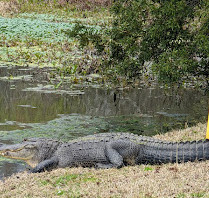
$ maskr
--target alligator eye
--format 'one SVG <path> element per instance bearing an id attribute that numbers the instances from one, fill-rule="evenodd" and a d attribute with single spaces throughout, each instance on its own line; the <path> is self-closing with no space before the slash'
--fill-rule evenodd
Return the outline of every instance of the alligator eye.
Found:
<path id="1" fill-rule="evenodd" d="M 23 141 L 27 141 L 27 139 L 25 137 Z"/>

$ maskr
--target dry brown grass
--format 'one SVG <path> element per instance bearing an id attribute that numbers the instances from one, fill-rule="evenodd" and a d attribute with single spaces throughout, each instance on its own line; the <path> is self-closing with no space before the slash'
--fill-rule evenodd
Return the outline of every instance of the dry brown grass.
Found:
<path id="1" fill-rule="evenodd" d="M 111 5 L 112 0 L 46 0 L 40 1 L 36 0 L 33 2 L 34 1 L 24 0 L 0 0 L 0 15 L 5 16 L 9 16 L 19 12 L 23 8 L 24 11 L 28 6 L 28 9 L 34 6 L 43 6 L 43 7 L 47 6 L 52 8 L 53 9 L 59 7 L 63 7 L 76 8 L 80 10 L 94 10 L 95 8 L 102 7 L 107 7 Z"/>
<path id="2" fill-rule="evenodd" d="M 200 123 L 195 126 L 191 127 L 188 128 L 188 127 L 183 130 L 174 130 L 170 132 L 164 134 L 156 135 L 155 138 L 162 139 L 160 140 L 173 141 L 184 141 L 199 140 L 204 139 L 206 135 L 206 131 L 207 125 L 205 124 Z"/>
<path id="3" fill-rule="evenodd" d="M 121 169 L 97 170 L 85 168 L 58 169 L 51 172 L 47 172 L 39 174 L 34 174 L 20 173 L 7 179 L 4 183 L 0 182 L 0 193 L 2 198 L 11 197 L 21 198 L 26 197 L 60 197 L 62 192 L 62 197 L 122 197 L 126 198 L 145 197 L 199 197 L 209 197 L 209 176 L 208 172 L 209 166 L 209 162 L 200 162 L 196 163 L 172 164 L 157 166 L 146 166 L 144 165 L 132 167 L 125 167 Z M 76 174 L 77 178 L 70 180 L 65 179 L 61 180 L 63 178 L 67 178 L 67 176 L 75 176 Z"/>
<path id="4" fill-rule="evenodd" d="M 91 10 L 97 7 L 107 7 L 111 5 L 111 0 L 59 0 L 57 1 L 60 6 L 66 6 L 68 4 L 74 5 L 77 8 L 83 10 Z"/>
<path id="5" fill-rule="evenodd" d="M 12 14 L 18 13 L 20 7 L 18 1 L 16 0 L 11 0 L 9 1 L 0 1 L 0 15 L 5 16 L 10 15 L 14 15 Z"/>
<path id="6" fill-rule="evenodd" d="M 209 168 L 209 161 L 204 162 L 199 162 L 179 164 L 166 164 L 159 166 L 143 165 L 131 167 L 125 167 L 120 169 L 98 170 L 86 168 L 74 168 L 58 169 L 51 172 L 46 172 L 38 174 L 34 174 L 20 173 L 11 177 L 7 178 L 4 182 L 0 182 L 0 194 L 2 198 L 11 197 L 21 198 L 26 197 L 108 197 L 134 198 L 169 197 L 173 198 L 194 197 L 209 197 L 209 176 L 208 172 Z M 184 140 L 188 137 L 194 139 L 200 139 L 205 136 L 206 128 L 206 124 L 200 124 L 195 127 L 189 128 L 184 130 L 171 132 L 165 135 L 158 135 L 155 137 L 166 140 Z"/>
<path id="7" fill-rule="evenodd" d="M 62 7 L 69 6 L 67 5 L 73 6 L 79 9 L 84 10 L 91 10 L 97 7 L 107 7 L 111 5 L 112 0 L 44 0 L 43 2 L 49 5 L 58 5 Z M 22 3 L 31 3 L 27 0 L 22 0 Z"/>

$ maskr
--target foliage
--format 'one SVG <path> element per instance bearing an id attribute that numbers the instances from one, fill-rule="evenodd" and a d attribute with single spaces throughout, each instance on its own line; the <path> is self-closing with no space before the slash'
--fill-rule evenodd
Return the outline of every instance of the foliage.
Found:
<path id="1" fill-rule="evenodd" d="M 101 28 L 97 29 L 94 27 L 87 26 L 83 24 L 78 21 L 77 21 L 73 29 L 71 30 L 64 31 L 70 39 L 71 38 L 77 38 L 79 41 L 81 48 L 83 48 L 91 43 L 93 43 L 98 51 L 99 52 L 101 53 L 105 48 L 105 43 L 103 38 L 102 40 L 102 32 Z"/>
<path id="2" fill-rule="evenodd" d="M 62 65 L 68 59 L 72 58 L 72 52 L 70 57 L 69 55 L 70 53 L 66 55 L 74 44 L 72 40 L 67 39 L 65 35 L 62 31 L 73 27 L 72 23 L 61 22 L 59 23 L 54 22 L 41 18 L 41 19 L 29 17 L 25 14 L 25 15 L 13 18 L 8 18 L 0 17 L 0 61 L 5 62 L 11 62 L 22 65 L 30 65 L 28 64 L 37 65 L 43 65 L 47 66 Z M 33 14 L 37 17 L 38 15 Z"/>
<path id="3" fill-rule="evenodd" d="M 136 77 L 140 77 L 147 72 L 149 76 L 152 71 L 157 75 L 159 81 L 166 83 L 176 83 L 183 84 L 187 79 L 192 80 L 200 79 L 209 84 L 209 69 L 208 65 L 209 45 L 208 33 L 209 19 L 208 1 L 204 0 L 199 2 L 180 0 L 161 1 L 153 0 L 116 0 L 111 9 L 113 17 L 112 26 L 106 31 L 94 33 L 86 26 L 77 25 L 74 29 L 70 31 L 69 36 L 78 38 L 82 47 L 89 44 L 89 42 L 94 43 L 99 52 L 104 49 L 109 53 L 108 64 L 108 68 L 112 68 L 117 73 L 125 75 L 129 78 Z M 146 66 L 148 62 L 151 63 L 152 67 Z"/>
<path id="4" fill-rule="evenodd" d="M 107 74 L 111 74 L 111 78 L 122 74 L 128 78 L 146 76 L 154 73 L 160 81 L 167 83 L 177 82 L 182 85 L 184 82 L 201 80 L 209 84 L 209 69 L 208 64 L 209 44 L 208 33 L 209 29 L 208 0 L 197 1 L 181 0 L 160 1 L 158 0 L 115 0 L 111 8 L 112 18 L 111 24 L 106 24 L 110 18 L 107 10 L 82 11 L 71 5 L 71 1 L 60 1 L 18 0 L 18 18 L 0 18 L 0 42 L 1 52 L 0 61 L 18 62 L 23 62 L 27 65 L 30 63 L 44 63 L 44 65 L 67 67 L 77 65 L 77 70 L 86 72 L 98 71 L 98 66 L 103 58 L 103 64 Z M 77 45 L 79 39 L 81 47 L 88 46 L 83 52 L 79 51 Z M 96 47 L 98 54 L 95 54 L 92 44 Z M 65 6 L 61 6 L 60 2 L 68 2 Z M 31 13 L 32 10 L 40 14 Z M 27 13 L 21 14 L 21 12 L 31 12 Z M 68 38 L 64 34 L 67 32 Z M 99 0 L 96 2 L 103 2 Z"/>
<path id="5" fill-rule="evenodd" d="M 153 70 L 158 76 L 160 81 L 169 82 L 177 82 L 182 81 L 186 77 L 194 76 L 195 77 L 204 76 L 205 80 L 208 81 L 209 73 L 208 60 L 209 50 L 208 27 L 209 23 L 208 8 L 208 1 L 197 2 L 192 4 L 188 1 L 180 0 L 161 1 L 137 0 L 120 0 L 113 5 L 112 10 L 114 17 L 113 26 L 111 34 L 112 38 L 111 47 L 111 57 L 114 64 L 116 63 L 124 74 L 128 74 L 128 76 L 137 76 L 142 70 L 146 61 L 153 61 Z"/>

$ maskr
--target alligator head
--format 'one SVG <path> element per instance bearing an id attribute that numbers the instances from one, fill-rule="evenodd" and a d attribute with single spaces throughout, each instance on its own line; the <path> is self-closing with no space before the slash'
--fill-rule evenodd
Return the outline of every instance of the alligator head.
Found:
<path id="1" fill-rule="evenodd" d="M 47 141 L 46 139 L 32 138 L 34 139 L 25 140 L 21 143 L 15 144 L 14 145 L 0 144 L 0 155 L 5 157 L 8 158 L 23 160 L 32 167 L 35 167 L 38 163 L 44 159 L 48 158 L 52 150 L 52 148 L 55 148 L 55 142 L 53 141 Z"/>

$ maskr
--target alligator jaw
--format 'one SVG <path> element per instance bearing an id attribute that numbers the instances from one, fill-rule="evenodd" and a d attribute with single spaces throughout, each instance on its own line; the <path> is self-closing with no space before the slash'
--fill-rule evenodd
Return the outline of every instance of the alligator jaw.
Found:
<path id="1" fill-rule="evenodd" d="M 20 144 L 10 145 L 6 145 L 2 144 L 4 145 L 0 145 L 0 155 L 7 158 L 15 159 L 19 160 L 23 160 L 27 162 L 28 162 L 32 159 L 33 155 L 34 154 L 28 153 L 26 153 L 25 146 L 25 145 Z"/>
<path id="2" fill-rule="evenodd" d="M 27 161 L 31 159 L 32 157 L 33 156 L 25 157 L 19 157 L 14 155 L 15 151 L 16 153 L 17 151 L 12 150 L 10 151 L 0 152 L 0 155 L 4 157 L 14 159 Z"/>

